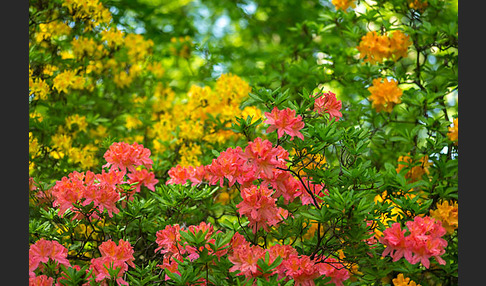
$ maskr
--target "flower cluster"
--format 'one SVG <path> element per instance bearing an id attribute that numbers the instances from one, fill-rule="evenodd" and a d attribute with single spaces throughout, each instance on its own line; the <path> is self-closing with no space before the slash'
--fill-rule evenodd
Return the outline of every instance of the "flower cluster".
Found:
<path id="1" fill-rule="evenodd" d="M 229 187 L 237 183 L 242 186 L 241 195 L 243 201 L 237 205 L 239 214 L 247 216 L 254 232 L 261 228 L 268 230 L 268 226 L 275 226 L 289 215 L 285 210 L 277 207 L 275 202 L 281 195 L 286 203 L 290 202 L 299 197 L 303 205 L 314 205 L 323 201 L 319 198 L 327 194 L 323 184 L 315 184 L 310 178 L 303 176 L 299 180 L 287 170 L 286 161 L 289 157 L 289 153 L 280 146 L 273 147 L 271 142 L 258 137 L 253 141 L 249 142 L 244 151 L 241 147 L 229 148 L 212 161 L 211 165 L 194 167 L 190 166 L 185 167 L 178 165 L 170 169 L 168 173 L 170 178 L 165 184 L 184 184 L 189 180 L 194 185 L 205 182 L 211 185 L 218 185 L 223 186 L 226 181 Z"/>
<path id="2" fill-rule="evenodd" d="M 93 203 L 93 208 L 83 215 L 89 215 L 89 219 L 93 218 L 98 219 L 100 214 L 106 209 L 110 217 L 119 212 L 116 203 L 120 200 L 123 189 L 121 185 L 126 184 L 132 184 L 129 191 L 126 194 L 129 200 L 133 200 L 133 194 L 140 191 L 142 184 L 154 192 L 154 185 L 158 182 L 153 173 L 143 169 L 136 170 L 136 166 L 144 166 L 151 169 L 152 160 L 149 157 L 151 151 L 138 144 L 129 145 L 123 142 L 118 143 L 116 141 L 105 154 L 108 163 L 103 167 L 111 167 L 107 173 L 104 169 L 99 175 L 87 170 L 87 173 L 74 171 L 67 176 L 56 182 L 55 186 L 51 190 L 54 199 L 53 206 L 59 207 L 58 215 L 62 217 L 69 208 L 76 213 L 73 219 L 82 219 L 83 213 L 82 208 Z M 128 168 L 131 172 L 126 175 L 129 177 L 128 181 L 124 181 L 124 177 Z"/>
<path id="3" fill-rule="evenodd" d="M 312 96 L 315 100 L 314 105 L 314 110 L 320 115 L 326 113 L 330 115 L 330 120 L 334 118 L 338 121 L 343 116 L 340 111 L 342 107 L 342 102 L 336 98 L 336 94 L 330 91 L 328 93 L 324 93 L 320 92 L 317 93 Z"/>
<path id="4" fill-rule="evenodd" d="M 156 86 L 155 95 L 150 100 L 153 112 L 152 119 L 156 119 L 156 123 L 148 127 L 147 137 L 152 140 L 154 152 L 158 154 L 171 149 L 177 151 L 180 159 L 177 163 L 184 166 L 194 165 L 200 165 L 199 157 L 203 154 L 202 143 L 224 143 L 237 138 L 234 132 L 230 131 L 231 123 L 235 117 L 244 117 L 251 116 L 255 122 L 262 116 L 260 109 L 250 106 L 241 109 L 240 106 L 243 100 L 251 90 L 249 84 L 241 78 L 232 74 L 223 74 L 215 81 L 215 87 L 192 85 L 184 96 L 176 96 L 171 89 L 160 84 Z"/>
<path id="5" fill-rule="evenodd" d="M 269 226 L 276 226 L 281 221 L 288 216 L 288 211 L 282 208 L 276 207 L 276 199 L 272 197 L 273 191 L 264 185 L 257 187 L 256 185 L 252 185 L 248 188 L 241 189 L 241 195 L 244 200 L 236 206 L 240 215 L 244 215 L 248 217 L 249 223 L 253 230 L 254 234 L 260 226 L 262 228 L 266 231 L 269 231 Z"/>
<path id="6" fill-rule="evenodd" d="M 92 259 L 91 262 L 90 269 L 95 277 L 95 282 L 101 282 L 108 279 L 108 280 L 113 279 L 109 272 L 110 269 L 114 270 L 119 269 L 116 280 L 118 285 L 129 285 L 123 278 L 124 273 L 128 270 L 128 266 L 135 267 L 133 254 L 134 252 L 133 248 L 129 242 L 121 239 L 119 240 L 118 245 L 110 239 L 110 240 L 103 242 L 99 247 L 101 257 Z"/>
<path id="7" fill-rule="evenodd" d="M 454 230 L 458 228 L 458 203 L 455 201 L 445 201 L 436 204 L 436 210 L 430 210 L 430 216 L 440 221 L 441 221 L 442 225 L 446 230 L 448 234 L 453 234 Z"/>
<path id="8" fill-rule="evenodd" d="M 371 94 L 368 99 L 372 101 L 372 107 L 378 112 L 383 110 L 390 113 L 395 105 L 401 103 L 401 97 L 403 92 L 398 86 L 398 82 L 394 80 L 379 78 L 373 79 L 372 84 L 368 89 Z"/>
<path id="9" fill-rule="evenodd" d="M 276 244 L 271 246 L 266 250 L 257 245 L 250 245 L 241 234 L 236 233 L 232 240 L 232 250 L 227 258 L 233 263 L 230 272 L 240 271 L 237 275 L 243 275 L 247 278 L 257 277 L 259 276 L 268 277 L 268 275 L 278 275 L 278 279 L 294 280 L 296 285 L 315 285 L 314 280 L 322 276 L 327 277 L 331 277 L 331 283 L 342 286 L 342 282 L 346 280 L 350 277 L 349 273 L 340 262 L 333 258 L 326 258 L 320 257 L 314 260 L 306 255 L 299 255 L 296 249 L 289 245 L 284 245 Z M 258 264 L 259 259 L 264 260 L 267 254 L 270 261 L 264 261 L 270 265 L 279 257 L 282 258 L 282 262 L 273 269 L 272 273 L 263 273 Z"/>
<path id="10" fill-rule="evenodd" d="M 428 7 L 428 3 L 427 0 L 423 1 L 419 0 L 408 0 L 408 1 L 409 8 L 422 12 Z"/>
<path id="11" fill-rule="evenodd" d="M 103 168 L 111 166 L 110 170 L 118 168 L 124 173 L 125 173 L 127 169 L 132 172 L 134 172 L 137 166 L 143 166 L 149 169 L 152 168 L 153 161 L 149 157 L 151 153 L 149 149 L 146 148 L 142 145 L 135 142 L 131 145 L 127 143 L 123 142 L 114 142 L 106 152 L 104 155 L 104 157 L 107 162 L 103 167 Z"/>
<path id="12" fill-rule="evenodd" d="M 430 265 L 429 258 L 434 257 L 443 266 L 446 262 L 440 256 L 445 253 L 445 248 L 448 242 L 442 238 L 446 231 L 441 222 L 428 216 L 422 217 L 416 216 L 413 221 L 407 221 L 408 235 L 404 235 L 407 231 L 401 229 L 400 223 L 393 223 L 391 227 L 386 229 L 383 233 L 385 235 L 378 240 L 386 246 L 382 256 L 384 257 L 389 254 L 393 259 L 393 261 L 397 261 L 403 257 L 412 264 L 420 262 L 428 269 Z"/>
<path id="13" fill-rule="evenodd" d="M 303 134 L 299 132 L 305 125 L 300 115 L 296 116 L 295 117 L 296 111 L 289 108 L 283 109 L 285 110 L 280 110 L 275 106 L 271 112 L 265 112 L 264 114 L 267 119 L 263 122 L 270 125 L 266 132 L 269 133 L 277 130 L 278 138 L 281 138 L 285 133 L 291 136 L 291 140 L 293 140 L 293 137 L 296 136 L 302 140 L 304 140 Z"/>
<path id="14" fill-rule="evenodd" d="M 392 280 L 394 286 L 421 286 L 420 284 L 416 284 L 416 282 L 407 277 L 406 279 L 402 273 L 401 273 L 397 275 L 397 277 Z"/>
<path id="15" fill-rule="evenodd" d="M 177 271 L 178 267 L 178 261 L 181 261 L 185 258 L 191 261 L 193 261 L 199 258 L 202 251 L 207 249 L 207 254 L 218 259 L 227 253 L 229 244 L 224 245 L 219 249 L 213 250 L 215 241 L 213 236 L 221 231 L 214 231 L 213 226 L 209 223 L 202 222 L 198 225 L 192 225 L 185 229 L 181 228 L 181 226 L 177 224 L 173 225 L 168 225 L 163 229 L 156 232 L 156 242 L 158 246 L 155 251 L 164 254 L 163 264 L 157 266 L 161 268 L 169 270 L 172 273 L 181 274 Z M 205 233 L 204 240 L 204 245 L 198 246 L 193 245 L 184 240 L 180 232 L 191 233 L 193 236 L 200 232 Z M 167 275 L 165 280 L 169 279 Z"/>
<path id="16" fill-rule="evenodd" d="M 39 268 L 41 271 L 45 263 L 52 261 L 56 263 L 56 267 L 60 265 L 63 265 L 67 267 L 71 266 L 67 258 L 68 253 L 67 249 L 56 241 L 50 241 L 42 238 L 30 246 L 29 251 L 29 276 L 33 279 L 36 275 L 34 271 Z"/>
<path id="17" fill-rule="evenodd" d="M 398 174 L 404 168 L 408 169 L 407 173 L 405 174 L 405 178 L 409 180 L 410 182 L 414 182 L 419 180 L 425 175 L 429 175 L 429 166 L 433 165 L 429 160 L 428 155 L 425 155 L 418 160 L 414 160 L 409 156 L 399 156 L 398 161 L 398 165 L 396 170 Z"/>
<path id="18" fill-rule="evenodd" d="M 373 63 L 381 62 L 385 59 L 389 59 L 396 61 L 402 57 L 407 57 L 408 48 L 411 44 L 410 37 L 399 30 L 395 30 L 390 36 L 384 35 L 378 35 L 376 31 L 371 31 L 361 38 L 361 40 L 357 48 L 360 53 L 360 58 L 367 62 Z"/>

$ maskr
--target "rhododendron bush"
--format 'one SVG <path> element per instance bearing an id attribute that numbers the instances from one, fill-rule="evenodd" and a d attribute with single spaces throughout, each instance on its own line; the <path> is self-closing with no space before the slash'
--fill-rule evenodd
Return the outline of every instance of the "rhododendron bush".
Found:
<path id="1" fill-rule="evenodd" d="M 457 2 L 448 0 L 380 1 L 157 1 L 58 0 L 29 2 L 29 285 L 458 285 L 458 163 Z"/>

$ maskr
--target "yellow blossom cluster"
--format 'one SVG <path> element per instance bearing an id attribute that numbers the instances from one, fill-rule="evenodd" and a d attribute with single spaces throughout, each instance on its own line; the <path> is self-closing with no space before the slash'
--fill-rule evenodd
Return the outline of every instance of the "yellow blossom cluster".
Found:
<path id="1" fill-rule="evenodd" d="M 40 23 L 38 27 L 39 27 L 37 32 L 35 36 L 35 41 L 37 42 L 48 41 L 52 39 L 52 38 L 56 39 L 64 35 L 69 35 L 71 32 L 71 28 L 65 23 L 61 21 L 56 20 L 46 23 Z"/>
<path id="2" fill-rule="evenodd" d="M 102 24 L 108 24 L 112 19 L 111 13 L 108 9 L 104 7 L 100 1 L 96 0 L 62 0 L 62 6 L 66 7 L 73 16 L 74 20 L 91 19 L 86 24 L 85 29 L 89 31 L 94 27 L 98 26 Z"/>
<path id="3" fill-rule="evenodd" d="M 454 142 L 455 145 L 459 144 L 458 143 L 458 134 L 459 136 L 458 129 L 458 118 L 454 118 L 453 121 L 453 125 L 450 127 L 448 127 L 448 131 L 447 135 L 450 140 Z"/>
<path id="4" fill-rule="evenodd" d="M 110 27 L 106 29 L 105 29 L 100 32 L 101 36 L 101 41 L 106 42 L 107 46 L 111 48 L 115 48 L 123 44 L 124 40 L 124 33 L 116 28 L 117 27 Z"/>
<path id="5" fill-rule="evenodd" d="M 373 79 L 372 84 L 368 89 L 371 94 L 368 99 L 372 101 L 372 107 L 378 112 L 383 110 L 390 113 L 395 105 L 401 103 L 401 97 L 403 92 L 398 86 L 398 82 L 392 79 L 376 78 L 378 79 Z"/>
<path id="6" fill-rule="evenodd" d="M 348 11 L 346 11 L 349 7 L 353 8 L 357 7 L 356 6 L 355 0 L 332 0 L 332 4 L 335 6 L 336 10 L 340 9 L 344 11 L 345 13 Z"/>
<path id="7" fill-rule="evenodd" d="M 443 226 L 446 230 L 448 234 L 453 234 L 454 230 L 458 228 L 458 205 L 456 201 L 445 201 L 436 204 L 436 210 L 430 210 L 431 217 L 441 221 Z"/>
<path id="8" fill-rule="evenodd" d="M 406 279 L 402 273 L 399 273 L 397 277 L 392 280 L 394 286 L 420 286 L 420 284 L 416 284 L 416 282 L 407 277 Z"/>
<path id="9" fill-rule="evenodd" d="M 381 62 L 385 59 L 396 61 L 402 57 L 406 57 L 408 52 L 408 48 L 411 44 L 410 37 L 399 30 L 397 30 L 389 35 L 380 35 L 375 31 L 371 31 L 361 38 L 361 40 L 357 48 L 360 53 L 360 58 L 367 62 L 369 62 L 373 64 Z"/>
<path id="10" fill-rule="evenodd" d="M 171 89 L 160 84 L 156 86 L 154 96 L 148 100 L 152 105 L 152 120 L 157 121 L 147 130 L 147 136 L 152 140 L 154 153 L 162 153 L 175 143 L 181 157 L 178 164 L 199 165 L 198 155 L 202 154 L 200 147 L 195 142 L 223 143 L 230 139 L 235 134 L 229 129 L 235 116 L 242 117 L 251 116 L 255 121 L 263 115 L 258 108 L 252 107 L 239 108 L 243 99 L 247 97 L 251 89 L 247 82 L 235 75 L 229 74 L 223 74 L 217 80 L 213 89 L 209 86 L 202 86 L 192 85 L 184 96 L 177 96 Z M 221 125 L 215 123 L 214 119 L 218 120 Z M 197 164 L 188 164 L 193 161 Z"/>
<path id="11" fill-rule="evenodd" d="M 79 37 L 75 38 L 71 41 L 72 51 L 73 54 L 76 60 L 85 57 L 92 59 L 98 59 L 107 54 L 102 45 L 97 43 L 93 38 L 84 37 L 83 35 Z"/>
<path id="12" fill-rule="evenodd" d="M 50 91 L 50 86 L 41 78 L 37 78 L 29 77 L 29 85 L 30 95 L 33 95 L 33 98 L 36 99 L 46 100 Z"/>
<path id="13" fill-rule="evenodd" d="M 90 143 L 83 146 L 75 146 L 77 142 L 76 139 L 79 133 L 87 133 L 88 124 L 85 116 L 81 116 L 78 114 L 74 114 L 65 118 L 65 125 L 58 126 L 58 129 L 57 133 L 50 137 L 51 141 L 50 147 L 47 148 L 50 157 L 57 160 L 67 157 L 68 161 L 75 164 L 79 164 L 82 168 L 87 169 L 94 167 L 98 164 L 98 160 L 96 157 L 96 153 L 99 149 L 94 144 Z"/>
<path id="14" fill-rule="evenodd" d="M 58 93 L 62 92 L 67 93 L 68 93 L 69 89 L 69 88 L 78 89 L 83 89 L 85 85 L 86 79 L 82 76 L 76 74 L 78 73 L 74 70 L 64 70 L 56 75 L 52 80 L 53 84 L 53 89 L 57 90 Z"/>

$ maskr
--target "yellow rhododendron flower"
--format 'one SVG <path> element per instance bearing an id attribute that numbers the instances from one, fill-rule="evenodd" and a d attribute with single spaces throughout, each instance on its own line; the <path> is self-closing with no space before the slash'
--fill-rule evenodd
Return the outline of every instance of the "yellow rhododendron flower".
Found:
<path id="1" fill-rule="evenodd" d="M 29 132 L 29 155 L 32 155 L 30 156 L 35 157 L 39 154 L 40 150 L 40 145 L 37 139 L 38 138 L 35 138 L 32 132 Z"/>
<path id="2" fill-rule="evenodd" d="M 43 80 L 39 78 L 35 79 L 29 82 L 30 93 L 34 95 L 34 99 L 37 99 L 46 100 L 48 95 L 50 91 L 50 86 Z"/>
<path id="3" fill-rule="evenodd" d="M 368 89 L 371 94 L 368 99 L 372 101 L 372 107 L 378 112 L 383 110 L 390 113 L 395 105 L 401 103 L 401 97 L 403 92 L 398 86 L 398 82 L 394 80 L 379 78 L 373 79 L 372 84 Z"/>
<path id="4" fill-rule="evenodd" d="M 42 23 L 38 24 L 39 30 L 35 35 L 35 40 L 36 42 L 40 42 L 44 40 L 49 40 L 52 38 L 59 38 L 59 37 L 64 35 L 68 35 L 71 33 L 71 29 L 68 25 L 63 22 L 59 21 L 54 21 L 46 23 Z"/>
<path id="5" fill-rule="evenodd" d="M 101 36 L 102 36 L 101 40 L 106 42 L 109 47 L 113 48 L 122 45 L 124 41 L 124 33 L 116 28 L 117 27 L 111 27 L 111 28 L 104 30 L 101 31 Z"/>
<path id="6" fill-rule="evenodd" d="M 71 115 L 65 118 L 66 128 L 67 126 L 68 130 L 72 130 L 74 129 L 73 125 L 76 124 L 77 126 L 77 130 L 80 131 L 87 132 L 87 128 L 88 124 L 86 120 L 86 116 L 81 116 L 78 114 L 73 114 L 75 115 Z"/>
<path id="7" fill-rule="evenodd" d="M 441 221 L 443 226 L 446 230 L 448 234 L 453 234 L 454 230 L 458 228 L 458 206 L 457 202 L 449 201 L 444 201 L 441 203 L 436 203 L 436 210 L 430 210 L 431 217 Z"/>
<path id="8" fill-rule="evenodd" d="M 73 140 L 71 136 L 65 134 L 61 134 L 57 133 L 51 137 L 51 140 L 53 144 L 54 149 L 56 149 L 60 151 L 68 151 L 70 148 L 71 150 Z"/>
<path id="9" fill-rule="evenodd" d="M 149 53 L 149 49 L 153 47 L 154 44 L 152 40 L 145 40 L 142 35 L 136 34 L 127 34 L 125 37 L 125 42 L 124 42 L 130 62 L 133 63 L 137 61 L 145 59 Z"/>
<path id="10" fill-rule="evenodd" d="M 74 38 L 71 42 L 73 55 L 78 59 L 83 57 L 84 56 L 91 58 L 95 55 L 97 44 L 95 40 L 91 38 L 81 36 L 77 38 Z"/>
<path id="11" fill-rule="evenodd" d="M 57 90 L 59 93 L 62 92 L 66 93 L 68 92 L 68 88 L 74 83 L 74 80 L 76 76 L 76 72 L 73 70 L 65 70 L 57 75 L 53 80 L 53 88 Z"/>
<path id="12" fill-rule="evenodd" d="M 142 125 L 143 124 L 141 120 L 136 116 L 132 115 L 128 115 L 125 120 L 125 127 L 128 129 L 133 129 L 138 127 Z"/>
<path id="13" fill-rule="evenodd" d="M 180 160 L 179 165 L 184 166 L 198 166 L 202 164 L 198 161 L 198 157 L 203 154 L 202 153 L 200 145 L 192 143 L 188 143 L 190 144 L 186 144 L 182 145 L 179 151 L 180 156 L 181 156 Z"/>
<path id="14" fill-rule="evenodd" d="M 234 102 L 234 104 L 239 105 L 244 98 L 246 98 L 251 91 L 251 88 L 248 83 L 236 75 L 230 74 L 223 74 L 218 78 L 216 82 L 215 91 L 228 105 Z"/>

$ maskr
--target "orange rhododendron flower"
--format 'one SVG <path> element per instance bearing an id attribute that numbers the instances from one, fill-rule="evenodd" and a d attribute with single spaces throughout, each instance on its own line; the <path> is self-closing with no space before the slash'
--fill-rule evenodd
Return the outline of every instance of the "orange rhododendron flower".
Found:
<path id="1" fill-rule="evenodd" d="M 361 40 L 357 48 L 360 53 L 360 58 L 364 59 L 365 62 L 369 62 L 373 64 L 379 62 L 383 62 L 384 59 L 389 59 L 395 61 L 402 57 L 406 57 L 408 50 L 408 48 L 411 44 L 409 36 L 404 34 L 400 31 L 396 29 L 390 36 L 384 35 L 378 35 L 376 31 L 371 31 L 361 38 Z"/>
<path id="2" fill-rule="evenodd" d="M 401 103 L 401 97 L 403 92 L 398 86 L 398 82 L 394 80 L 379 78 L 373 79 L 372 83 L 373 85 L 368 88 L 371 94 L 368 99 L 372 101 L 372 107 L 376 109 L 377 113 L 383 110 L 390 113 L 395 105 Z"/>
<path id="3" fill-rule="evenodd" d="M 414 182 L 419 180 L 425 175 L 429 175 L 429 166 L 432 165 L 427 155 L 425 155 L 417 161 L 413 161 L 411 157 L 407 156 L 400 156 L 398 159 L 398 165 L 396 169 L 398 174 L 402 169 L 406 167 L 410 167 L 410 169 L 405 176 L 405 178 L 410 180 L 410 182 Z M 417 163 L 421 163 L 418 166 Z"/>
<path id="4" fill-rule="evenodd" d="M 340 9 L 344 11 L 345 13 L 348 11 L 346 11 L 349 7 L 354 8 L 356 7 L 356 4 L 354 0 L 332 0 L 332 4 L 335 6 L 336 10 Z"/>

